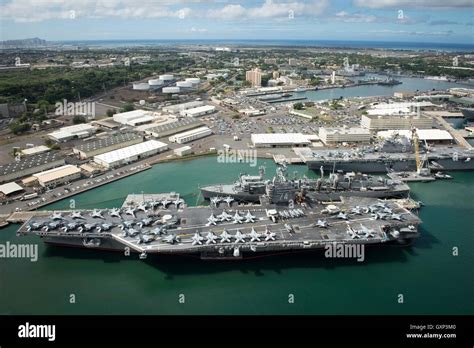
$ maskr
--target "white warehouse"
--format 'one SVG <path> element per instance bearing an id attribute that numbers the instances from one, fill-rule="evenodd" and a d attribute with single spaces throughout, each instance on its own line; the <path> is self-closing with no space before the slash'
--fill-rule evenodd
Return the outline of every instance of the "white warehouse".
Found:
<path id="1" fill-rule="evenodd" d="M 180 115 L 183 116 L 194 117 L 198 117 L 215 112 L 216 111 L 216 107 L 211 105 L 205 105 L 198 107 L 184 110 L 180 111 Z"/>
<path id="2" fill-rule="evenodd" d="M 321 140 L 325 144 L 330 144 L 346 142 L 349 143 L 355 142 L 364 143 L 369 143 L 371 138 L 371 134 L 369 130 L 364 128 L 349 128 L 345 127 L 337 128 L 329 128 L 321 127 L 319 130 L 319 136 Z"/>
<path id="3" fill-rule="evenodd" d="M 209 128 L 205 126 L 204 126 L 192 130 L 181 133 L 176 134 L 170 137 L 169 136 L 169 141 L 174 142 L 181 144 L 189 142 L 198 139 L 208 136 L 212 134 L 212 130 Z"/>
<path id="4" fill-rule="evenodd" d="M 150 140 L 145 142 L 133 145 L 120 149 L 108 152 L 100 155 L 94 156 L 94 161 L 100 165 L 104 166 L 106 168 L 114 167 L 122 165 L 142 159 L 167 150 L 168 149 L 168 145 L 162 142 L 154 140 Z"/>
<path id="5" fill-rule="evenodd" d="M 114 121 L 124 125 L 135 126 L 144 125 L 142 124 L 150 123 L 156 119 L 152 116 L 150 112 L 143 110 L 134 110 L 132 111 L 120 113 L 113 115 L 113 119 Z"/>
<path id="6" fill-rule="evenodd" d="M 92 125 L 88 123 L 80 124 L 65 127 L 61 128 L 57 131 L 48 134 L 48 137 L 52 140 L 58 142 L 64 142 L 72 139 L 79 138 L 84 138 L 88 137 L 97 132 L 97 128 Z"/>

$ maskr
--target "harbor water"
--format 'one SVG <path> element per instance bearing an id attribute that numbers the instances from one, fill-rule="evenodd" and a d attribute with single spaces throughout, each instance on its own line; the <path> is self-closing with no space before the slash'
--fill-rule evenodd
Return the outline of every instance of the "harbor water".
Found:
<path id="1" fill-rule="evenodd" d="M 36 237 L 16 237 L 17 224 L 0 230 L 0 244 L 13 243 L 38 243 L 39 253 L 37 262 L 21 259 L 0 259 L 0 314 L 474 314 L 474 279 L 472 269 L 474 262 L 474 232 L 472 220 L 474 213 L 474 173 L 452 173 L 454 180 L 410 184 L 413 190 L 412 197 L 425 203 L 421 210 L 421 237 L 410 247 L 385 246 L 365 248 L 365 262 L 358 262 L 354 259 L 326 259 L 323 252 L 301 253 L 235 261 L 202 261 L 196 258 L 152 256 L 143 261 L 135 254 L 128 256 L 118 253 L 81 249 L 46 246 Z M 214 156 L 195 160 L 160 164 L 144 172 L 72 197 L 78 209 L 120 207 L 127 194 L 177 191 L 191 205 L 201 204 L 197 186 L 221 182 L 232 182 L 241 173 L 257 174 L 258 167 L 251 168 L 246 164 L 219 164 Z M 317 177 L 304 166 L 289 166 L 288 174 L 297 171 L 299 175 Z M 50 210 L 70 208 L 70 198 L 46 207 Z M 269 160 L 259 160 L 259 165 L 265 164 L 269 179 L 275 171 L 275 164 Z M 75 303 L 70 303 L 71 295 L 75 296 Z M 294 295 L 294 303 L 289 302 L 290 295 Z M 398 302 L 403 294 L 403 303 Z"/>

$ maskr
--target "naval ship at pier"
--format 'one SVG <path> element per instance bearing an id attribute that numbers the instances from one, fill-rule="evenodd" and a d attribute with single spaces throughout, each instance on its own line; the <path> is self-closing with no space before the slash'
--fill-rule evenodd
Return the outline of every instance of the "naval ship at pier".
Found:
<path id="1" fill-rule="evenodd" d="M 338 200 L 342 197 L 355 196 L 381 198 L 388 198 L 407 197 L 410 191 L 409 186 L 400 181 L 383 178 L 375 178 L 369 175 L 351 172 L 347 173 L 337 172 L 330 173 L 325 179 L 324 169 L 320 167 L 321 177 L 317 179 L 311 179 L 304 177 L 300 179 L 288 177 L 286 162 L 277 167 L 275 175 L 271 181 L 264 178 L 265 171 L 263 167 L 259 167 L 259 175 L 253 175 L 241 174 L 233 184 L 215 184 L 200 188 L 202 196 L 213 204 L 226 201 L 230 199 L 243 202 L 259 202 L 261 196 L 266 196 L 271 203 L 277 204 L 295 200 L 297 195 L 302 192 L 308 194 L 314 201 L 327 201 Z"/>
<path id="2" fill-rule="evenodd" d="M 312 170 L 320 170 L 321 166 L 324 170 L 332 170 L 353 171 L 367 173 L 385 173 L 393 171 L 400 172 L 417 170 L 416 157 L 411 142 L 405 137 L 396 137 L 387 139 L 377 144 L 350 149 L 334 149 L 314 150 L 306 148 L 298 149 L 298 154 L 304 163 Z M 451 171 L 474 170 L 474 153 L 473 149 L 466 149 L 458 145 L 448 146 L 444 145 L 442 146 L 435 146 L 420 151 L 420 155 L 428 167 L 435 170 Z"/>
<path id="3" fill-rule="evenodd" d="M 249 256 L 260 256 L 285 252 L 320 249 L 335 243 L 350 246 L 356 244 L 397 244 L 406 245 L 419 236 L 418 226 L 421 222 L 419 218 L 397 201 L 386 201 L 370 198 L 350 197 L 337 204 L 325 206 L 308 200 L 299 203 L 275 204 L 223 204 L 204 206 L 187 207 L 182 200 L 157 199 L 167 194 L 143 195 L 142 199 L 123 206 L 122 208 L 66 211 L 55 211 L 47 215 L 41 214 L 33 215 L 18 230 L 17 235 L 36 235 L 49 244 L 103 250 L 114 250 L 122 252 L 127 249 L 139 254 L 140 259 L 145 259 L 149 254 L 170 255 L 194 255 L 204 259 L 239 259 Z"/>

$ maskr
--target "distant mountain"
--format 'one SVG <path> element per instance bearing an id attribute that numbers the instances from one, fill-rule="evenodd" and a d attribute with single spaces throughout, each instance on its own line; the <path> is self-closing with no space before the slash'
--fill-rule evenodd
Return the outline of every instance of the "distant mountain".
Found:
<path id="1" fill-rule="evenodd" d="M 25 48 L 38 47 L 45 46 L 47 45 L 47 41 L 39 38 L 29 38 L 27 39 L 0 41 L 0 45 L 4 48 Z"/>

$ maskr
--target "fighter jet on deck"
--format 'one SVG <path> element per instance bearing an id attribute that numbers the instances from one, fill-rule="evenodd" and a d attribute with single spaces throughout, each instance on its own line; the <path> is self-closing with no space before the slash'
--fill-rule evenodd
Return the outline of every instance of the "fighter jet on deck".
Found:
<path id="1" fill-rule="evenodd" d="M 236 211 L 233 217 L 233 223 L 240 224 L 242 224 L 245 219 L 240 215 L 238 211 Z"/>
<path id="2" fill-rule="evenodd" d="M 216 217 L 222 222 L 227 221 L 231 221 L 233 217 L 224 210 L 223 210 L 221 214 Z"/>
<path id="3" fill-rule="evenodd" d="M 255 222 L 255 216 L 251 214 L 249 210 L 248 211 L 248 212 L 245 216 L 245 222 L 247 223 L 251 223 Z"/>
<path id="4" fill-rule="evenodd" d="M 212 205 L 213 204 L 216 208 L 221 201 L 221 198 L 219 197 L 211 197 L 210 202 L 211 200 Z"/>
<path id="5" fill-rule="evenodd" d="M 216 241 L 218 237 L 212 232 L 209 232 L 206 236 L 206 244 L 212 244 L 210 243 L 216 244 Z"/>
<path id="6" fill-rule="evenodd" d="M 112 208 L 114 209 L 109 210 L 109 214 L 111 217 L 115 217 L 114 216 L 118 218 L 121 218 L 120 211 L 120 209 L 116 208 Z"/>
<path id="7" fill-rule="evenodd" d="M 204 236 L 203 238 L 199 233 L 195 233 L 193 237 L 191 238 L 192 240 L 192 245 L 202 245 L 202 241 L 204 240 Z"/>
<path id="8" fill-rule="evenodd" d="M 148 210 L 147 209 L 147 205 L 144 201 L 143 203 L 139 204 L 136 209 L 144 212 L 145 214 Z"/>
<path id="9" fill-rule="evenodd" d="M 336 217 L 339 219 L 347 220 L 349 219 L 346 213 L 340 212 Z"/>
<path id="10" fill-rule="evenodd" d="M 61 213 L 57 212 L 53 212 L 50 216 L 49 218 L 53 220 L 62 220 L 63 218 Z"/>
<path id="11" fill-rule="evenodd" d="M 230 244 L 231 240 L 231 236 L 232 237 L 227 231 L 227 230 L 223 229 L 225 230 L 221 233 L 220 237 L 221 243 L 229 242 Z"/>
<path id="12" fill-rule="evenodd" d="M 250 234 L 249 232 L 250 241 L 252 242 L 256 241 L 260 242 L 261 234 L 257 233 L 255 229 L 253 228 L 252 227 Z"/>
<path id="13" fill-rule="evenodd" d="M 224 200 L 228 205 L 230 207 L 232 203 L 234 200 L 235 199 L 230 196 L 228 196 L 224 198 Z"/>
<path id="14" fill-rule="evenodd" d="M 324 228 L 328 228 L 329 226 L 328 222 L 326 220 L 322 220 L 318 219 L 316 223 L 314 225 L 315 227 Z"/>
<path id="15" fill-rule="evenodd" d="M 176 208 L 179 208 L 180 205 L 185 203 L 184 199 L 180 198 L 177 198 L 174 202 L 173 200 L 173 204 L 174 204 Z"/>
<path id="16" fill-rule="evenodd" d="M 241 242 L 239 243 L 245 243 L 245 235 L 240 232 L 240 230 L 237 230 L 236 234 L 234 236 L 235 242 L 237 243 Z"/>
<path id="17" fill-rule="evenodd" d="M 213 215 L 215 214 L 211 214 L 211 216 L 207 219 L 208 223 L 205 225 L 209 226 L 212 225 L 216 225 L 219 220 L 220 219 L 218 219 Z"/>
<path id="18" fill-rule="evenodd" d="M 140 244 L 144 243 L 145 244 L 149 243 L 155 240 L 155 236 L 153 235 L 143 235 L 139 234 L 136 240 L 137 240 L 137 243 Z"/>
<path id="19" fill-rule="evenodd" d="M 97 209 L 95 209 L 91 212 L 90 216 L 93 218 L 97 218 L 104 219 L 103 214 L 102 216 L 102 211 Z"/>
<path id="20" fill-rule="evenodd" d="M 134 207 L 130 207 L 125 210 L 125 214 L 133 216 L 134 218 L 136 217 L 135 214 L 136 209 Z"/>
<path id="21" fill-rule="evenodd" d="M 84 219 L 84 218 L 81 213 L 82 212 L 77 211 L 73 211 L 72 213 L 71 211 L 70 217 L 73 219 Z"/>
<path id="22" fill-rule="evenodd" d="M 171 244 L 178 243 L 180 241 L 180 237 L 174 234 L 170 234 L 166 236 L 162 238 L 162 240 L 167 243 Z"/>

